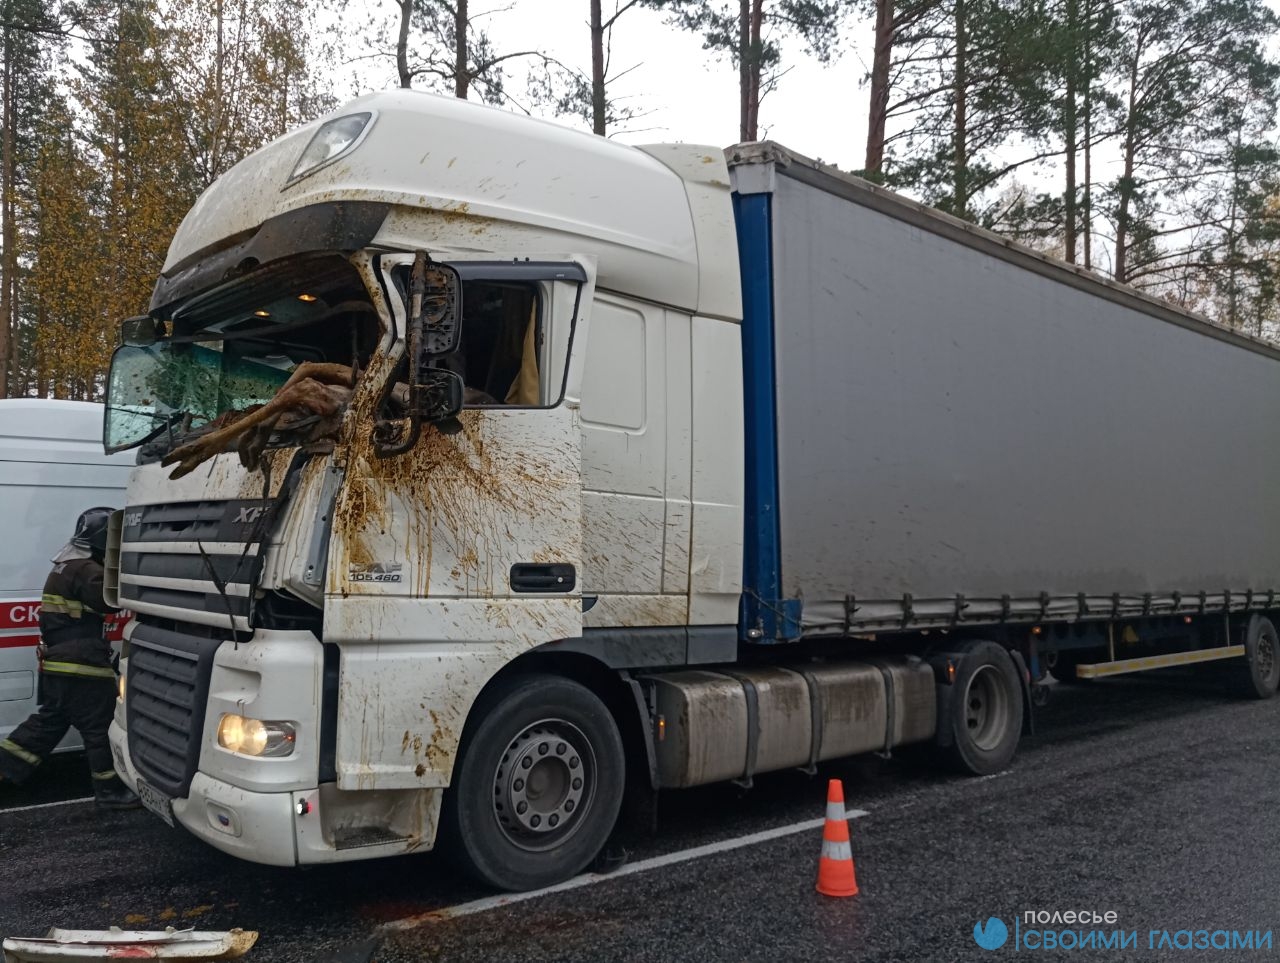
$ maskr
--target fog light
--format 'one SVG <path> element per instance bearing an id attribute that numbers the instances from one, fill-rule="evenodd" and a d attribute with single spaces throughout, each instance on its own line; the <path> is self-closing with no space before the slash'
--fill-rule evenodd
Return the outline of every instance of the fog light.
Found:
<path id="1" fill-rule="evenodd" d="M 121 673 L 118 677 L 118 701 L 125 702 L 126 682 L 125 676 L 123 673 L 123 667 Z"/>
<path id="2" fill-rule="evenodd" d="M 296 741 L 296 730 L 290 723 L 258 720 L 234 714 L 223 714 L 218 725 L 218 745 L 233 752 L 258 757 L 278 757 L 291 755 Z"/>

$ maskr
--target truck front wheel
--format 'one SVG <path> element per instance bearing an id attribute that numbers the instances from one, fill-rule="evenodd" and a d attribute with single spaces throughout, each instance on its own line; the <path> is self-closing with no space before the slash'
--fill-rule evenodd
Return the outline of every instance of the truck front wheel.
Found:
<path id="1" fill-rule="evenodd" d="M 989 775 L 1003 770 L 1013 758 L 1020 739 L 1024 710 L 1021 687 L 1013 661 L 1004 649 L 992 642 L 980 641 L 968 645 L 958 668 L 944 715 L 938 723 L 950 727 L 950 742 L 945 752 L 952 767 L 962 772 L 977 775 Z"/>
<path id="2" fill-rule="evenodd" d="M 625 787 L 623 745 L 613 718 L 601 700 L 578 682 L 551 675 L 514 676 L 483 697 L 473 710 L 474 729 L 468 731 L 442 807 L 442 844 L 468 873 L 487 885 L 516 892 L 555 884 L 578 873 L 597 855 L 614 827 Z"/>

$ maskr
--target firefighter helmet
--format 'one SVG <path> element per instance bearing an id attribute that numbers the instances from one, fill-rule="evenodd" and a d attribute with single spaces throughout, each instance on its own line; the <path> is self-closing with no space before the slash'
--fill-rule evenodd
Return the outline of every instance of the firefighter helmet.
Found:
<path id="1" fill-rule="evenodd" d="M 82 512 L 77 520 L 75 532 L 70 542 L 78 548 L 89 551 L 96 556 L 103 556 L 106 547 L 108 522 L 115 509 L 108 507 L 94 507 Z"/>

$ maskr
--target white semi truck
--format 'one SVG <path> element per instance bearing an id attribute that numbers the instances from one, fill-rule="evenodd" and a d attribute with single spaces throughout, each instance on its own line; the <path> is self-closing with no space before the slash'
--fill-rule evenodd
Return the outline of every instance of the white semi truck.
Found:
<path id="1" fill-rule="evenodd" d="M 119 602 L 135 613 L 112 742 L 119 770 L 153 811 L 222 850 L 253 861 L 294 866 L 449 848 L 468 871 L 498 888 L 535 888 L 580 872 L 610 836 L 624 792 L 680 788 L 922 742 L 965 772 L 990 773 L 1009 765 L 1046 673 L 1068 680 L 1225 659 L 1251 694 L 1268 698 L 1280 682 L 1276 629 L 1280 455 L 1280 351 L 935 212 L 775 145 L 630 147 L 464 102 L 404 91 L 366 96 L 252 154 L 206 190 L 175 235 L 147 316 L 126 322 L 110 375 L 105 447 L 142 446 L 109 554 Z M 166 455 L 270 402 L 287 379 L 323 369 L 349 372 L 340 417 L 300 402 L 289 430 L 262 429 L 171 480 Z"/>

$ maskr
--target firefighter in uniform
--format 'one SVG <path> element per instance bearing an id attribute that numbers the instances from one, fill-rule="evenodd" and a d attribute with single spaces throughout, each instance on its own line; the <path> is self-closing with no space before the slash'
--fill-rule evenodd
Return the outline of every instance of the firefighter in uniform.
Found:
<path id="1" fill-rule="evenodd" d="M 117 686 L 110 643 L 106 639 L 104 614 L 116 611 L 105 605 L 103 560 L 111 508 L 99 507 L 81 513 L 72 539 L 53 560 L 55 565 L 45 584 L 40 612 L 42 695 L 41 708 L 0 743 L 0 778 L 21 784 L 54 749 L 72 725 L 81 733 L 91 771 L 95 800 L 99 807 L 113 809 L 133 808 L 139 804 L 136 796 L 122 783 L 114 769 L 107 731 L 114 712 Z"/>

